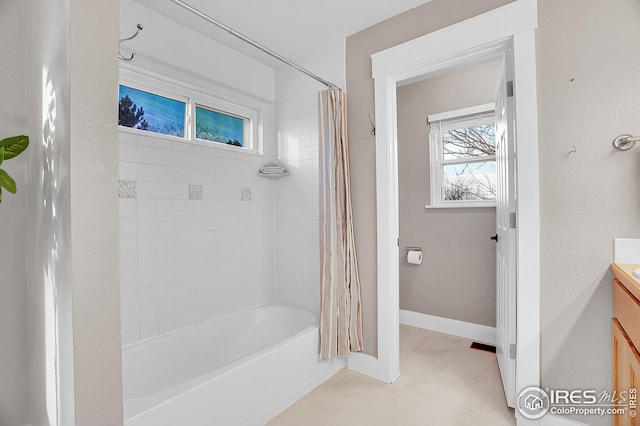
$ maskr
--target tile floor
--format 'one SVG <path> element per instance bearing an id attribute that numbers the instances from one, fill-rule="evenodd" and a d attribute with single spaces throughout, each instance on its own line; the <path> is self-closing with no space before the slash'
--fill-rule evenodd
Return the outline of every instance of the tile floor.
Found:
<path id="1" fill-rule="evenodd" d="M 273 426 L 351 425 L 377 425 L 492 426 L 515 425 L 514 411 L 506 406 L 495 354 L 469 348 L 471 340 L 402 325 L 400 329 L 400 359 L 401 376 L 392 386 L 348 370 L 342 370 L 269 422 Z"/>

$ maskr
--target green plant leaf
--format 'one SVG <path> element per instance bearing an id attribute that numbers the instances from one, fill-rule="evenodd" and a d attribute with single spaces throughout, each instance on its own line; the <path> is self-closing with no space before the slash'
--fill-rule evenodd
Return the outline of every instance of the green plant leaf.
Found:
<path id="1" fill-rule="evenodd" d="M 4 160 L 5 152 L 5 151 L 4 147 L 0 147 L 0 166 Z"/>
<path id="2" fill-rule="evenodd" d="M 0 204 L 2 201 L 2 189 L 0 186 Z"/>
<path id="3" fill-rule="evenodd" d="M 10 192 L 15 194 L 17 189 L 15 181 L 11 178 L 7 172 L 2 169 L 0 169 L 0 187 L 4 187 L 5 188 Z"/>
<path id="4" fill-rule="evenodd" d="M 13 158 L 17 156 L 21 153 L 28 147 L 29 141 L 29 137 L 24 135 L 16 136 L 0 140 L 0 147 L 4 148 L 4 159 L 7 160 Z"/>

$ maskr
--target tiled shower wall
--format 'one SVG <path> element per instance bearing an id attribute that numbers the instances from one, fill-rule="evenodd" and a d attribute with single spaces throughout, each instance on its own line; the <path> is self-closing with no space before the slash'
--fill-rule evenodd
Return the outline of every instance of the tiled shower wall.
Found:
<path id="1" fill-rule="evenodd" d="M 120 131 L 120 197 L 121 277 L 123 344 L 128 344 L 228 313 L 274 301 L 274 181 L 256 175 L 257 171 L 267 162 L 269 155 L 260 156 L 226 150 L 212 146 L 202 146 L 156 136 L 136 134 Z"/>

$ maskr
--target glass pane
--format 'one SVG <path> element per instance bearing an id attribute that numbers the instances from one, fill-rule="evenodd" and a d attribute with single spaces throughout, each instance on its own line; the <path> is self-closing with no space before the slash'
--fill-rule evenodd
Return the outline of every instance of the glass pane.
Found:
<path id="1" fill-rule="evenodd" d="M 495 161 L 479 161 L 479 162 L 448 164 L 443 166 L 443 191 L 442 198 L 444 201 L 455 200 L 495 200 L 496 194 L 496 165 Z"/>
<path id="2" fill-rule="evenodd" d="M 196 107 L 196 138 L 209 141 L 242 147 L 244 146 L 243 136 L 244 134 L 244 123 L 245 119 L 204 108 Z"/>
<path id="3" fill-rule="evenodd" d="M 184 137 L 185 109 L 187 105 L 183 102 L 121 85 L 119 87 L 119 125 L 173 136 Z"/>
<path id="4" fill-rule="evenodd" d="M 460 158 L 477 157 L 485 155 L 495 155 L 495 128 L 494 124 L 486 124 L 481 125 L 449 130 L 442 133 L 443 145 L 443 158 L 446 160 Z"/>

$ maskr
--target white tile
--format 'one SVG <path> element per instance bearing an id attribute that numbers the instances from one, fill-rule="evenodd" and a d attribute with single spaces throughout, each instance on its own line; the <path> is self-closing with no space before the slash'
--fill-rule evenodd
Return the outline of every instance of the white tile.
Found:
<path id="1" fill-rule="evenodd" d="M 173 261 L 174 265 L 188 265 L 190 262 L 189 249 L 187 248 L 174 248 L 173 253 Z M 175 244 L 175 239 L 174 241 L 174 246 Z M 177 273 L 176 271 L 176 275 L 178 275 Z"/>
<path id="2" fill-rule="evenodd" d="M 189 222 L 190 218 L 185 216 L 176 216 L 172 218 L 173 222 L 173 231 L 176 232 L 187 232 L 189 229 Z"/>
<path id="3" fill-rule="evenodd" d="M 120 253 L 122 254 L 137 253 L 137 235 L 121 235 L 120 238 Z"/>
<path id="4" fill-rule="evenodd" d="M 162 165 L 171 166 L 172 164 L 172 153 L 170 150 L 166 149 L 157 149 L 155 154 L 156 156 L 156 164 L 158 165 Z"/>
<path id="5" fill-rule="evenodd" d="M 139 315 L 140 323 L 153 321 L 157 322 L 158 318 L 157 311 L 157 304 L 150 304 L 140 308 Z"/>
<path id="6" fill-rule="evenodd" d="M 155 205 L 156 203 L 156 216 L 169 217 L 173 216 L 173 201 L 169 199 L 165 200 L 163 200 L 157 199 Z"/>
<path id="7" fill-rule="evenodd" d="M 137 180 L 137 166 L 135 162 L 119 161 L 119 180 Z"/>
<path id="8" fill-rule="evenodd" d="M 173 235 L 170 233 L 156 233 L 156 249 L 159 250 L 171 250 L 173 247 Z"/>
<path id="9" fill-rule="evenodd" d="M 129 217 L 120 217 L 120 235 L 131 235 L 137 233 L 137 216 L 133 216 Z"/>
<path id="10" fill-rule="evenodd" d="M 156 232 L 159 233 L 172 233 L 173 227 L 173 218 L 171 217 L 156 217 Z M 158 209 L 157 204 L 156 205 L 156 209 Z"/>
<path id="11" fill-rule="evenodd" d="M 189 233 L 187 232 L 174 232 L 173 235 L 173 245 L 174 249 L 178 249 L 187 248 L 189 247 Z"/>
<path id="12" fill-rule="evenodd" d="M 159 249 L 159 251 L 157 251 L 157 264 L 163 266 L 172 266 L 173 264 L 173 250 L 170 249 L 166 250 Z"/>
<path id="13" fill-rule="evenodd" d="M 189 201 L 185 199 L 186 200 L 174 200 L 173 203 L 173 215 L 180 216 L 188 215 L 189 213 Z"/>
<path id="14" fill-rule="evenodd" d="M 148 269 L 139 271 L 138 276 L 138 283 L 140 290 L 144 287 L 155 286 L 158 284 L 158 278 L 159 274 L 157 269 Z"/>
<path id="15" fill-rule="evenodd" d="M 124 273 L 137 271 L 138 267 L 137 253 L 128 253 L 126 254 L 120 254 L 120 273 Z"/>
<path id="16" fill-rule="evenodd" d="M 131 217 L 137 215 L 137 199 L 131 199 L 119 198 L 119 213 L 120 217 Z"/>
<path id="17" fill-rule="evenodd" d="M 138 290 L 130 290 L 128 291 L 123 291 L 121 294 L 121 309 L 126 310 L 130 309 L 137 308 L 139 304 L 138 295 Z"/>
<path id="18" fill-rule="evenodd" d="M 119 147 L 119 158 L 121 161 L 132 162 L 137 162 L 137 148 L 135 144 L 121 143 Z"/>
<path id="19" fill-rule="evenodd" d="M 175 167 L 184 168 L 188 167 L 188 154 L 184 152 L 181 152 L 177 151 L 179 152 L 174 152 L 172 158 L 172 165 Z"/>
<path id="20" fill-rule="evenodd" d="M 152 164 L 137 164 L 137 179 L 141 180 L 156 181 L 156 166 Z"/>
<path id="21" fill-rule="evenodd" d="M 155 196 L 157 200 L 169 200 L 173 199 L 173 195 L 172 184 L 169 182 L 156 182 L 156 192 Z"/>
<path id="22" fill-rule="evenodd" d="M 187 200 L 189 197 L 189 189 L 187 184 L 179 183 L 175 183 L 171 186 L 173 186 L 172 191 L 174 200 Z"/>
<path id="23" fill-rule="evenodd" d="M 142 306 L 153 304 L 158 304 L 158 294 L 160 287 L 153 285 L 155 286 L 144 287 L 139 290 L 139 305 Z"/>
<path id="24" fill-rule="evenodd" d="M 139 311 L 137 307 L 132 309 L 126 309 L 121 311 L 121 323 L 123 328 L 128 327 L 134 326 L 139 324 Z"/>
<path id="25" fill-rule="evenodd" d="M 138 274 L 137 270 L 130 272 L 122 272 L 120 275 L 120 281 L 121 291 L 126 291 L 136 289 L 138 288 Z"/>
<path id="26" fill-rule="evenodd" d="M 126 345 L 134 343 L 140 341 L 140 334 L 138 325 L 133 325 L 135 326 L 125 327 L 122 328 L 122 335 L 121 337 L 122 341 L 122 345 Z"/>
<path id="27" fill-rule="evenodd" d="M 138 199 L 155 199 L 156 195 L 156 185 L 155 181 L 138 180 L 136 184 L 136 193 Z"/>
<path id="28" fill-rule="evenodd" d="M 139 216 L 137 220 L 137 234 L 141 235 L 144 234 L 151 234 L 155 233 L 156 228 L 155 221 L 156 218 L 152 216 Z"/>
<path id="29" fill-rule="evenodd" d="M 189 170 L 186 168 L 179 168 L 175 167 L 177 168 L 173 168 L 172 181 L 175 183 L 188 183 L 189 177 Z"/>
<path id="30" fill-rule="evenodd" d="M 163 165 L 160 165 L 156 166 L 156 181 L 159 182 L 171 182 L 173 173 L 172 167 Z"/>
<path id="31" fill-rule="evenodd" d="M 156 248 L 156 236 L 154 232 L 149 234 L 138 235 L 138 252 L 147 251 L 154 251 Z"/>
<path id="32" fill-rule="evenodd" d="M 141 199 L 137 201 L 137 214 L 140 216 L 155 216 L 155 200 L 151 199 Z"/>
<path id="33" fill-rule="evenodd" d="M 159 335 L 158 321 L 141 321 L 140 326 L 140 339 L 148 339 Z"/>
<path id="34" fill-rule="evenodd" d="M 173 283 L 173 276 L 174 270 L 172 265 L 164 266 L 166 265 L 159 265 L 157 269 L 156 268 L 157 276 L 156 281 L 158 285 L 169 284 Z"/>
<path id="35" fill-rule="evenodd" d="M 155 147 L 149 146 L 145 146 L 137 145 L 137 162 L 147 164 L 154 164 L 156 160 L 156 151 Z"/>
<path id="36" fill-rule="evenodd" d="M 153 269 L 157 267 L 156 252 L 154 251 L 148 251 L 146 252 L 142 252 L 138 253 L 138 269 L 141 270 Z"/>

